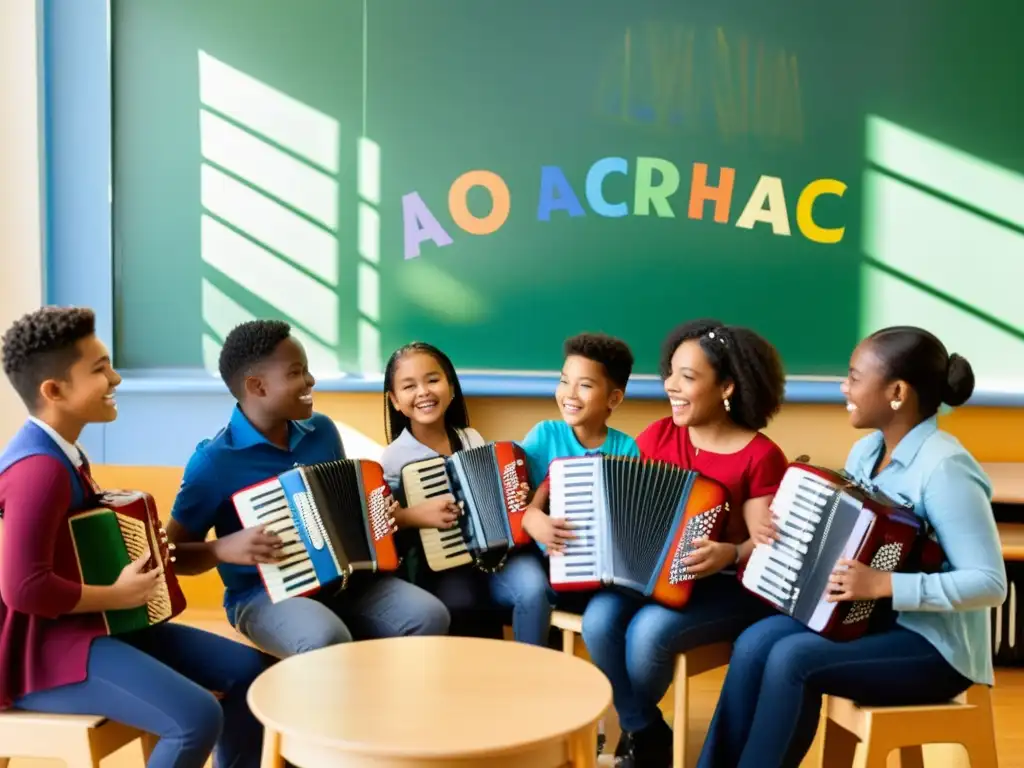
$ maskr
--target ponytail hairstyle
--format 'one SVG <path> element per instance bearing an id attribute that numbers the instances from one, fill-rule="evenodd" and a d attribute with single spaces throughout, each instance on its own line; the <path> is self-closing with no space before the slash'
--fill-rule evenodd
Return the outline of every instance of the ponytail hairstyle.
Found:
<path id="1" fill-rule="evenodd" d="M 927 419 L 936 414 L 943 403 L 955 407 L 967 402 L 974 390 L 975 379 L 971 364 L 957 353 L 949 353 L 944 345 L 934 334 L 916 326 L 895 326 L 878 330 L 866 339 L 882 365 L 887 381 L 903 380 L 916 392 L 921 420 Z"/>
<path id="2" fill-rule="evenodd" d="M 398 364 L 403 357 L 410 354 L 421 353 L 430 355 L 437 361 L 447 379 L 452 391 L 452 400 L 444 413 L 444 423 L 454 450 L 462 443 L 456 430 L 469 428 L 468 410 L 454 366 L 449 358 L 440 349 L 424 342 L 413 342 L 396 350 L 389 359 L 386 365 L 384 375 L 384 417 L 386 441 L 389 444 L 406 429 L 411 429 L 410 419 L 392 405 L 390 396 L 394 391 L 394 376 Z"/>
<path id="3" fill-rule="evenodd" d="M 701 319 L 685 323 L 672 331 L 663 344 L 660 367 L 662 378 L 667 378 L 671 373 L 671 359 L 682 342 L 696 339 L 715 373 L 718 382 L 732 381 L 734 386 L 730 401 L 729 417 L 740 426 L 753 431 L 758 431 L 764 428 L 781 407 L 785 390 L 785 377 L 780 357 L 775 347 L 757 333 L 745 327 L 723 325 L 719 320 Z"/>

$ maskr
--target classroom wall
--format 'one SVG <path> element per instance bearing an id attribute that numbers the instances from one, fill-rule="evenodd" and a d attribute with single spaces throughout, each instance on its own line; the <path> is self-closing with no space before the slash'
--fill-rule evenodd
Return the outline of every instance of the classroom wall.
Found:
<path id="1" fill-rule="evenodd" d="M 791 458 L 806 452 L 816 462 L 833 466 L 842 466 L 848 449 L 860 434 L 849 426 L 845 409 L 840 405 L 816 405 L 794 404 L 785 406 L 766 431 Z M 942 426 L 957 436 L 981 462 L 1024 461 L 1024 409 L 1005 409 L 970 407 L 941 418 Z M 382 399 L 380 395 L 326 393 L 317 396 L 316 408 L 337 421 L 350 455 L 371 458 L 377 457 L 384 444 Z M 530 398 L 469 398 L 471 422 L 487 439 L 521 439 L 538 420 L 559 417 L 553 400 Z M 153 494 L 163 518 L 169 513 L 182 473 L 181 467 L 156 467 L 103 465 L 95 467 L 95 475 L 103 486 L 145 489 Z M 634 435 L 651 422 L 668 414 L 665 401 L 627 401 L 613 415 L 611 425 Z M 202 576 L 185 578 L 183 585 L 191 608 L 217 609 L 224 591 L 215 571 Z"/>
<path id="2" fill-rule="evenodd" d="M 42 295 L 42 281 L 39 137 L 39 80 L 37 74 L 37 31 L 36 2 L 5 2 L 0 19 L 0 113 L 3 117 L 0 121 L 0 327 L 6 328 L 13 320 L 38 306 Z M 0 443 L 7 442 L 25 417 L 24 408 L 15 393 L 6 385 L 0 388 Z"/>

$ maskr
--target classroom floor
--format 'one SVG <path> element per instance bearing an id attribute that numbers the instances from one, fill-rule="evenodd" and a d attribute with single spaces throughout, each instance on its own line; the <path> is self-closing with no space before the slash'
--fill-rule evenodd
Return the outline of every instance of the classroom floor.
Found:
<path id="1" fill-rule="evenodd" d="M 996 684 L 993 694 L 999 763 L 1000 768 L 1024 768 L 1024 669 L 1002 669 L 997 669 Z M 710 720 L 725 673 L 723 668 L 691 679 L 690 718 L 689 734 L 692 743 L 699 744 Z M 240 639 L 223 617 L 223 613 L 217 612 L 189 612 L 183 619 L 190 624 L 235 639 Z M 931 748 L 925 748 L 925 768 L 961 768 L 967 764 L 962 748 L 955 748 L 960 755 L 950 759 L 948 747 L 929 754 Z M 126 747 L 103 762 L 103 768 L 143 768 L 139 746 L 134 744 Z M 46 760 L 13 759 L 8 768 L 60 768 L 61 762 Z M 819 768 L 817 742 L 800 768 Z M 672 709 L 672 694 L 671 689 L 662 704 L 667 720 L 671 723 Z M 888 768 L 899 768 L 898 752 L 889 756 Z"/>

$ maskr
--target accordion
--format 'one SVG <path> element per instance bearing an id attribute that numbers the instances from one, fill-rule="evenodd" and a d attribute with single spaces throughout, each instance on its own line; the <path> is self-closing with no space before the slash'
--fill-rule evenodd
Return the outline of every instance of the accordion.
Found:
<path id="1" fill-rule="evenodd" d="M 550 577 L 553 588 L 558 591 L 591 590 L 607 585 L 628 589 L 672 608 L 680 608 L 688 602 L 696 578 L 688 573 L 684 560 L 692 551 L 695 538 L 719 539 L 729 511 L 727 488 L 696 472 L 661 462 L 614 456 L 594 455 L 553 460 L 549 468 L 551 517 L 565 519 L 572 524 L 575 537 L 569 540 L 561 556 L 550 558 Z"/>
<path id="2" fill-rule="evenodd" d="M 151 555 L 146 571 L 162 565 L 163 572 L 156 591 L 147 604 L 136 608 L 101 611 L 109 635 L 118 635 L 135 631 L 167 621 L 182 613 L 187 604 L 173 569 L 166 535 L 161 525 L 153 498 L 149 493 L 134 491 L 106 491 L 96 499 L 98 507 L 68 515 L 68 521 L 73 546 L 83 584 L 97 586 L 114 585 L 125 567 L 138 558 L 148 549 Z"/>
<path id="3" fill-rule="evenodd" d="M 354 571 L 395 571 L 400 564 L 394 540 L 395 526 L 389 514 L 391 494 L 379 464 L 369 460 L 346 459 L 296 467 L 235 493 L 232 498 L 243 528 L 266 526 L 266 530 L 279 536 L 284 542 L 282 557 L 277 563 L 257 565 L 271 601 L 276 603 L 291 597 L 309 595 L 340 579 L 343 589 Z"/>
<path id="4" fill-rule="evenodd" d="M 857 560 L 877 570 L 895 572 L 911 567 L 935 571 L 941 566 L 942 554 L 938 544 L 927 535 L 923 522 L 909 506 L 894 501 L 877 491 L 862 486 L 845 474 L 795 461 L 787 470 L 772 503 L 779 539 L 770 545 L 757 545 L 747 563 L 741 582 L 750 592 L 822 635 L 838 641 L 852 640 L 869 632 L 878 600 L 828 602 L 829 578 L 840 559 Z"/>
<path id="5" fill-rule="evenodd" d="M 498 567 L 512 548 L 529 543 L 530 537 L 522 528 L 522 516 L 526 508 L 519 500 L 520 485 L 528 482 L 524 451 L 515 442 L 497 442 L 457 451 L 450 457 L 439 456 L 406 464 L 402 469 L 401 482 L 406 507 L 414 506 L 439 495 L 452 494 L 464 507 L 457 525 L 447 530 L 434 528 L 420 529 L 420 540 L 428 566 L 434 571 L 441 571 L 472 563 L 485 571 Z"/>

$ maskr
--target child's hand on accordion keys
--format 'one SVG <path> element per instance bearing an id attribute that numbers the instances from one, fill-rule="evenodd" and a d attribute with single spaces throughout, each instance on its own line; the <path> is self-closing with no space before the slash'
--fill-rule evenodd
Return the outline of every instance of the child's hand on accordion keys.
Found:
<path id="1" fill-rule="evenodd" d="M 576 536 L 571 530 L 572 526 L 565 518 L 553 518 L 537 507 L 528 507 L 524 513 L 522 520 L 522 527 L 532 539 L 546 548 L 549 555 L 562 555 L 567 542 Z"/>
<path id="2" fill-rule="evenodd" d="M 402 511 L 398 508 L 392 511 L 392 516 L 399 512 L 402 518 L 400 522 L 400 527 L 434 528 L 445 530 L 452 528 L 457 522 L 458 518 L 462 513 L 462 509 L 452 494 L 444 494 L 411 507 Z"/>
<path id="3" fill-rule="evenodd" d="M 128 609 L 139 607 L 145 605 L 156 591 L 163 573 L 163 566 L 158 566 L 149 570 L 144 570 L 149 564 L 152 558 L 150 552 L 146 551 L 137 559 L 133 561 L 123 568 L 118 578 L 111 588 L 114 592 L 117 608 Z"/>
<path id="4" fill-rule="evenodd" d="M 859 561 L 843 559 L 838 561 L 829 581 L 829 593 L 827 597 L 828 602 L 883 599 L 892 596 L 892 581 L 890 573 L 872 568 Z"/>
<path id="5" fill-rule="evenodd" d="M 283 558 L 284 541 L 276 534 L 267 532 L 265 525 L 252 528 L 248 528 L 215 540 L 214 547 L 217 558 L 220 562 L 242 565 L 273 564 Z"/>
<path id="6" fill-rule="evenodd" d="M 717 573 L 723 569 L 736 563 L 738 552 L 737 546 L 731 543 L 711 541 L 703 538 L 693 539 L 691 552 L 684 560 L 687 574 L 700 578 Z"/>

